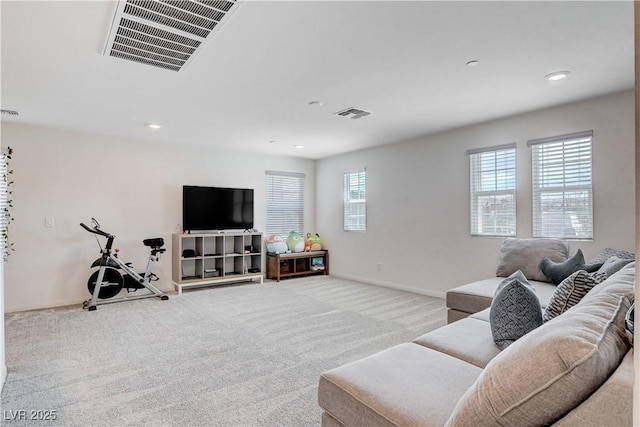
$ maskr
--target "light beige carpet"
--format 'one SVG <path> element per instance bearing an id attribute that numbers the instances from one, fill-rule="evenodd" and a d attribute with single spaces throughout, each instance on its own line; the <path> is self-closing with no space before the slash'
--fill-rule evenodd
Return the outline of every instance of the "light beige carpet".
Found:
<path id="1" fill-rule="evenodd" d="M 7 380 L 1 396 L 2 425 L 49 425 L 250 426 L 318 426 L 321 412 L 316 402 L 317 383 L 321 372 L 413 338 L 445 324 L 446 312 L 444 300 L 323 276 L 300 279 L 190 290 L 167 301 L 148 299 L 100 306 L 96 312 L 83 311 L 79 306 L 9 314 L 5 315 Z M 39 411 L 55 411 L 57 420 L 49 422 L 11 420 L 18 411 Z"/>

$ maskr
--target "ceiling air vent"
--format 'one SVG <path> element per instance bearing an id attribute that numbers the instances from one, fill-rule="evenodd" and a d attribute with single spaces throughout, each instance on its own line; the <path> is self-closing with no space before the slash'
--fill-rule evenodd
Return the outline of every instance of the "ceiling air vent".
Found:
<path id="1" fill-rule="evenodd" d="M 353 107 L 334 113 L 336 115 L 344 117 L 348 117 L 352 119 L 358 119 L 372 114 L 371 112 L 360 109 Z"/>
<path id="2" fill-rule="evenodd" d="M 1 109 L 0 112 L 2 115 L 17 116 L 20 114 L 18 112 L 13 110 Z"/>
<path id="3" fill-rule="evenodd" d="M 180 71 L 188 65 L 202 48 L 204 42 L 211 37 L 238 7 L 238 0 L 119 0 L 104 55 L 154 66 L 173 71 Z"/>

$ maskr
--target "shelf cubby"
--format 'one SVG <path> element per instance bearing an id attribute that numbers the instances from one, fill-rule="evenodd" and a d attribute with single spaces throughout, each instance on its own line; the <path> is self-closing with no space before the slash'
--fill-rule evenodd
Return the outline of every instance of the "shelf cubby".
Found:
<path id="1" fill-rule="evenodd" d="M 242 233 L 191 234 L 175 233 L 172 237 L 172 279 L 179 295 L 184 287 L 214 285 L 239 281 L 248 281 L 259 280 L 263 282 L 263 271 L 262 233 L 250 232 Z M 195 256 L 185 256 L 185 250 L 194 252 Z"/>

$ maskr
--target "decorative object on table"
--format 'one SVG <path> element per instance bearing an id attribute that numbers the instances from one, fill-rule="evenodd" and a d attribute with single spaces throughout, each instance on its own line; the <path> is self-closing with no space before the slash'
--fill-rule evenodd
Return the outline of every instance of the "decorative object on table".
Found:
<path id="1" fill-rule="evenodd" d="M 285 253 L 289 250 L 287 244 L 279 235 L 274 234 L 265 239 L 267 252 L 272 253 Z"/>
<path id="2" fill-rule="evenodd" d="M 184 249 L 182 253 L 182 257 L 185 258 L 189 258 L 196 257 L 196 253 L 194 249 Z"/>
<path id="3" fill-rule="evenodd" d="M 288 248 L 292 252 L 304 252 L 304 240 L 299 233 L 295 231 L 291 231 L 288 236 L 287 243 Z"/>
<path id="4" fill-rule="evenodd" d="M 322 241 L 317 233 L 313 234 L 314 233 L 307 233 L 307 237 L 305 241 L 305 245 L 304 250 L 307 251 L 317 251 L 322 250 Z"/>
<path id="5" fill-rule="evenodd" d="M 321 271 L 325 270 L 324 257 L 315 257 L 311 259 L 311 265 L 310 269 L 313 271 Z"/>

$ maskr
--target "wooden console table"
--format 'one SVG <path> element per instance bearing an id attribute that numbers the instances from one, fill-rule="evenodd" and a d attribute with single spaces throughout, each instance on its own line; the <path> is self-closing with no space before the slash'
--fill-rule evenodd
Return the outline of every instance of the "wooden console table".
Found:
<path id="1" fill-rule="evenodd" d="M 317 274 L 329 275 L 329 257 L 328 250 L 322 250 L 320 251 L 315 251 L 295 253 L 284 253 L 280 254 L 272 253 L 268 253 L 267 274 L 267 279 L 275 279 L 279 282 L 281 278 Z"/>

